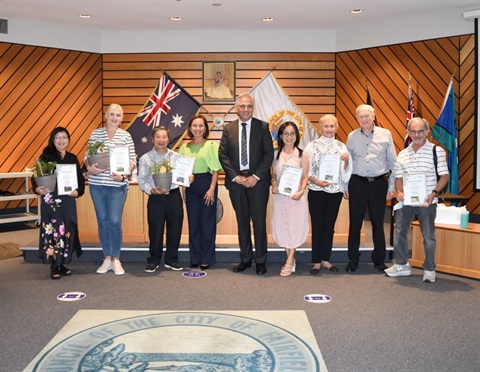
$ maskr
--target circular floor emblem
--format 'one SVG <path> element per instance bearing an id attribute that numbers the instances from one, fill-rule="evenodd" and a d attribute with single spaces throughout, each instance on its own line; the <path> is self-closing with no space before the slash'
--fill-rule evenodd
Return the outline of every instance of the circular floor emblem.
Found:
<path id="1" fill-rule="evenodd" d="M 186 271 L 188 272 L 183 272 L 182 275 L 183 276 L 187 278 L 201 278 L 206 276 L 207 274 L 206 272 L 200 271 Z"/>
<path id="2" fill-rule="evenodd" d="M 308 343 L 286 329 L 264 321 L 241 316 L 210 312 L 169 312 L 149 314 L 123 318 L 86 329 L 74 334 L 52 345 L 35 364 L 31 371 L 63 370 L 78 371 L 199 371 L 260 371 L 265 372 L 288 371 L 320 371 L 320 360 Z"/>
<path id="3" fill-rule="evenodd" d="M 304 296 L 304 300 L 311 303 L 327 303 L 331 301 L 331 297 L 326 295 L 318 294 L 310 294 Z"/>
<path id="4" fill-rule="evenodd" d="M 86 294 L 81 292 L 66 292 L 68 293 L 63 293 L 57 296 L 57 300 L 62 301 L 68 302 L 81 300 L 85 298 L 86 296 Z"/>

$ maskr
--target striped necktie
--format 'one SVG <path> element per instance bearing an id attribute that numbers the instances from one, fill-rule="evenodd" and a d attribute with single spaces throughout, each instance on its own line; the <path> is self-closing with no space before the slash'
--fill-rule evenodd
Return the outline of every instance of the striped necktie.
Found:
<path id="1" fill-rule="evenodd" d="M 247 142 L 246 127 L 247 123 L 242 123 L 241 142 L 241 162 L 242 166 L 246 166 L 248 162 L 247 155 Z"/>

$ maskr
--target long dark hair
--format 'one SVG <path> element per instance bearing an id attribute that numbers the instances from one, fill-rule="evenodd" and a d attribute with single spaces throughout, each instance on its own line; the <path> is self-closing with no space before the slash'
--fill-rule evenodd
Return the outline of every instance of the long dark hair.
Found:
<path id="1" fill-rule="evenodd" d="M 283 148 L 285 145 L 281 136 L 285 130 L 287 126 L 291 126 L 293 127 L 296 134 L 296 138 L 293 146 L 299 150 L 299 156 L 302 157 L 302 154 L 303 150 L 298 147 L 300 140 L 300 134 L 298 128 L 296 124 L 290 121 L 286 122 L 282 123 L 278 130 L 278 150 L 276 159 L 278 160 Z"/>
<path id="2" fill-rule="evenodd" d="M 62 127 L 57 127 L 52 130 L 52 131 L 49 138 L 47 146 L 44 148 L 42 153 L 40 156 L 40 158 L 46 161 L 57 161 L 62 159 L 62 157 L 61 153 L 57 150 L 55 145 L 54 143 L 54 139 L 57 134 L 62 132 L 66 133 L 69 141 L 70 139 L 70 134 L 66 128 Z"/>

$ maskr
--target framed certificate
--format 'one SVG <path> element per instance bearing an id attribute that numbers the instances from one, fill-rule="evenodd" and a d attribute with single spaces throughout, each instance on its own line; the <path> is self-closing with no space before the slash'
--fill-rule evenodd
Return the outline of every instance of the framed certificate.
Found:
<path id="1" fill-rule="evenodd" d="M 405 174 L 403 178 L 404 198 L 404 205 L 415 206 L 422 205 L 426 203 L 427 194 L 426 187 L 426 176 L 423 172 L 422 174 Z"/>
<path id="2" fill-rule="evenodd" d="M 323 154 L 319 167 L 319 171 L 317 179 L 327 181 L 331 183 L 339 183 L 340 170 L 341 160 L 339 154 Z"/>
<path id="3" fill-rule="evenodd" d="M 286 165 L 284 165 L 281 173 L 279 181 L 278 186 L 279 193 L 283 195 L 290 196 L 298 192 L 301 182 L 303 174 L 303 169 Z"/>
<path id="4" fill-rule="evenodd" d="M 75 164 L 57 164 L 56 169 L 57 179 L 57 183 L 58 195 L 68 195 L 74 190 L 78 189 L 77 168 Z"/>
<path id="5" fill-rule="evenodd" d="M 189 176 L 193 174 L 193 170 L 195 162 L 195 158 L 191 157 L 181 156 L 183 155 L 173 155 L 172 158 L 172 168 L 173 166 L 172 175 L 172 183 L 182 186 L 190 187 Z"/>
<path id="6" fill-rule="evenodd" d="M 130 173 L 130 161 L 129 150 L 128 146 L 111 146 L 109 149 L 110 172 L 111 174 L 115 173 L 128 175 Z"/>

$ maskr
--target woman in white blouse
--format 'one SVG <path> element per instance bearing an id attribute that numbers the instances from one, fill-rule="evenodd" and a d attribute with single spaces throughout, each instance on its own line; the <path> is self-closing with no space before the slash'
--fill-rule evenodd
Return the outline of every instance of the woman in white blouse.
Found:
<path id="1" fill-rule="evenodd" d="M 331 272 L 337 272 L 338 268 L 329 263 L 333 243 L 334 229 L 345 186 L 349 181 L 352 171 L 349 152 L 343 143 L 334 138 L 338 127 L 338 120 L 334 115 L 328 114 L 321 117 L 319 123 L 319 128 L 322 134 L 320 138 L 309 143 L 304 150 L 308 164 L 308 186 L 309 190 L 308 197 L 309 207 L 312 229 L 312 260 L 313 266 L 309 273 L 313 275 L 317 275 L 322 267 Z"/>

